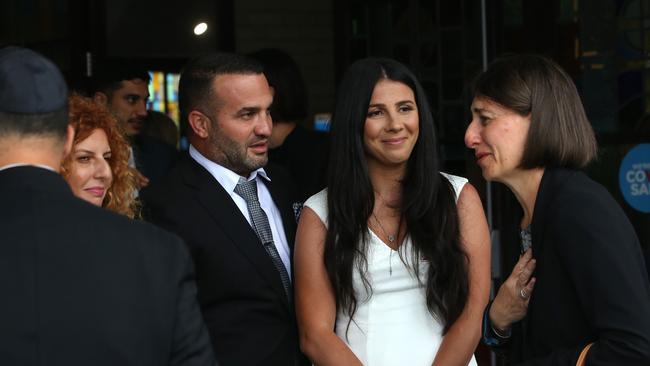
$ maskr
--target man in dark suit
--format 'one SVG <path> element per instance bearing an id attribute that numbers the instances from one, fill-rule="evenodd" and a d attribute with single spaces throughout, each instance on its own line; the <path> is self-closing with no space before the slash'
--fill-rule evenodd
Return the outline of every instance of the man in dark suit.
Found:
<path id="1" fill-rule="evenodd" d="M 212 54 L 190 61 L 182 71 L 179 88 L 180 113 L 189 125 L 190 154 L 182 159 L 165 181 L 150 188 L 143 196 L 151 220 L 183 237 L 189 246 L 195 262 L 200 302 L 219 362 L 224 365 L 297 365 L 305 362 L 299 351 L 292 295 L 291 276 L 291 259 L 296 223 L 292 207 L 294 190 L 285 172 L 267 165 L 267 154 L 272 125 L 269 109 L 272 102 L 272 92 L 258 62 L 243 56 L 228 54 Z"/>
<path id="2" fill-rule="evenodd" d="M 121 61 L 113 61 L 100 64 L 93 83 L 93 100 L 105 106 L 115 117 L 130 143 L 132 150 L 130 165 L 137 169 L 140 188 L 144 188 L 150 183 L 162 178 L 170 171 L 177 159 L 177 153 L 176 149 L 161 141 L 143 133 L 145 120 L 148 114 L 146 107 L 149 96 L 148 86 L 150 81 L 149 73 L 131 62 Z"/>
<path id="3" fill-rule="evenodd" d="M 215 361 L 197 300 L 190 256 L 178 238 L 145 223 L 132 221 L 76 198 L 58 172 L 62 159 L 72 146 L 74 130 L 68 125 L 66 84 L 56 66 L 39 54 L 23 48 L 7 47 L 0 50 L 0 291 L 0 365 L 214 365 Z"/>

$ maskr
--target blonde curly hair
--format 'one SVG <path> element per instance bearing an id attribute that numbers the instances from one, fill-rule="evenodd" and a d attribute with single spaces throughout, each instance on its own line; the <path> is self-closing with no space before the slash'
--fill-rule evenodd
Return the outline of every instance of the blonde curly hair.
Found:
<path id="1" fill-rule="evenodd" d="M 132 167 L 128 166 L 129 154 L 129 146 L 119 128 L 116 120 L 105 107 L 95 103 L 92 99 L 75 94 L 69 96 L 69 122 L 75 131 L 74 146 L 89 137 L 95 129 L 101 129 L 105 132 L 111 151 L 111 158 L 109 162 L 113 178 L 111 185 L 108 189 L 101 207 L 132 218 L 138 217 L 139 205 L 135 197 L 136 187 L 136 177 Z M 69 154 L 61 164 L 61 172 L 64 178 L 68 179 L 72 165 L 72 154 Z"/>

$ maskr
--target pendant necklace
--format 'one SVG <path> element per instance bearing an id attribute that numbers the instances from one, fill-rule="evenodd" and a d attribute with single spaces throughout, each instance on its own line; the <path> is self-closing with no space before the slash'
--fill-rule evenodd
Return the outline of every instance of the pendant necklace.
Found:
<path id="1" fill-rule="evenodd" d="M 374 219 L 377 223 L 385 236 L 387 237 L 389 242 L 391 245 L 394 244 L 394 243 L 396 239 L 396 235 L 389 235 L 381 223 L 373 211 L 372 215 Z M 399 229 L 398 227 L 398 231 L 399 233 Z M 392 245 L 391 248 L 392 250 Z"/>
<path id="2" fill-rule="evenodd" d="M 397 233 L 394 235 L 389 235 L 381 223 L 378 219 L 374 212 L 373 211 L 372 215 L 375 221 L 376 221 L 384 235 L 388 238 L 389 244 L 390 253 L 389 256 L 389 275 L 392 276 L 392 257 L 393 251 L 395 251 L 393 248 L 401 227 L 401 216 L 398 225 Z"/>

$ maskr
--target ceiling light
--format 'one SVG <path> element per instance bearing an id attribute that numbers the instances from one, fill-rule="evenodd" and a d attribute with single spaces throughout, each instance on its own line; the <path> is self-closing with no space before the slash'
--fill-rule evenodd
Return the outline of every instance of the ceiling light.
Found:
<path id="1" fill-rule="evenodd" d="M 197 35 L 201 35 L 205 33 L 207 31 L 208 27 L 207 23 L 203 22 L 201 22 L 194 27 L 194 34 Z"/>

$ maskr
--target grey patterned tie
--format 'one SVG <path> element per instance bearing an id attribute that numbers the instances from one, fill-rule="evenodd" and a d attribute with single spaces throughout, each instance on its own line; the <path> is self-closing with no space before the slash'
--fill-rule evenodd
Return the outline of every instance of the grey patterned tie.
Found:
<path id="1" fill-rule="evenodd" d="M 266 213 L 262 209 L 259 202 L 257 189 L 256 180 L 248 181 L 241 177 L 233 191 L 243 198 L 246 202 L 249 214 L 253 228 L 280 275 L 285 292 L 291 303 L 291 283 L 286 269 L 280 257 L 273 240 L 272 233 Z"/>

